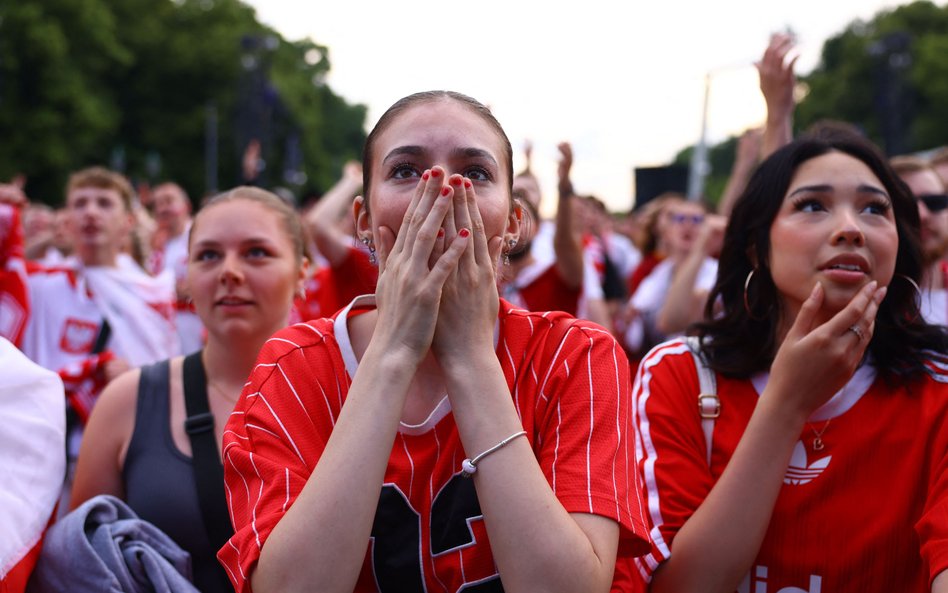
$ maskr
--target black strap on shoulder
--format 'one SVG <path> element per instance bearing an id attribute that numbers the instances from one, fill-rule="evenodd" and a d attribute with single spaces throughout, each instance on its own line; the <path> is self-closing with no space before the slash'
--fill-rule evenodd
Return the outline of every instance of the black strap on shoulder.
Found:
<path id="1" fill-rule="evenodd" d="M 183 364 L 184 392 L 187 415 L 184 426 L 190 440 L 193 459 L 192 463 L 200 508 L 210 543 L 215 550 L 223 547 L 234 531 L 227 512 L 224 485 L 223 468 L 214 428 L 214 419 L 209 407 L 206 376 L 201 357 L 202 350 L 185 357 Z"/>
<path id="2" fill-rule="evenodd" d="M 105 351 L 107 345 L 111 334 L 111 327 L 107 319 L 103 318 L 92 349 L 90 355 L 98 355 Z M 79 427 L 84 425 L 75 407 L 68 398 L 66 402 L 70 402 L 66 407 L 66 434 L 70 435 Z M 66 457 L 67 461 L 75 461 L 74 453 L 70 453 L 70 440 L 68 437 L 65 441 Z"/>
<path id="3" fill-rule="evenodd" d="M 98 333 L 91 354 L 101 354 L 105 349 L 111 335 L 111 327 L 107 319 L 103 318 L 103 320 Z"/>

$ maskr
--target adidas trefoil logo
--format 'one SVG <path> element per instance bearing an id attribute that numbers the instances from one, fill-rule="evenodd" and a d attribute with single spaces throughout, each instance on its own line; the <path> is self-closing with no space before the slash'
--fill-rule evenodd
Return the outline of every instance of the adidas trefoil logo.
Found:
<path id="1" fill-rule="evenodd" d="M 830 463 L 832 456 L 828 456 L 817 460 L 810 464 L 808 463 L 805 446 L 802 441 L 798 441 L 795 447 L 784 478 L 784 484 L 791 485 L 800 485 L 809 483 L 820 475 Z"/>

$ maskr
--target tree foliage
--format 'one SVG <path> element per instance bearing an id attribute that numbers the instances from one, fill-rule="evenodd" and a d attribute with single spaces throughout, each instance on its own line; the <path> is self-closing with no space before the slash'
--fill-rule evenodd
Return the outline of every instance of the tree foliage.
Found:
<path id="1" fill-rule="evenodd" d="M 878 145 L 891 154 L 920 151 L 948 144 L 948 5 L 940 7 L 926 0 L 922 0 L 877 13 L 870 21 L 856 20 L 824 43 L 819 64 L 810 74 L 799 78 L 806 93 L 796 110 L 795 127 L 797 134 L 823 120 L 837 120 L 853 124 L 864 132 Z M 709 149 L 711 172 L 706 181 L 705 192 L 711 202 L 717 202 L 725 185 L 733 163 L 737 138 L 731 137 Z M 688 164 L 694 147 L 688 147 L 675 156 L 675 164 Z"/>
<path id="2" fill-rule="evenodd" d="M 842 120 L 855 124 L 867 133 L 871 139 L 892 154 L 922 150 L 948 143 L 948 5 L 940 7 L 928 1 L 919 1 L 879 13 L 869 22 L 855 21 L 842 32 L 825 42 L 818 67 L 802 80 L 809 92 L 797 108 L 797 126 L 803 129 L 822 119 Z"/>
<path id="3" fill-rule="evenodd" d="M 716 204 L 725 188 L 736 154 L 738 138 L 733 136 L 720 143 L 709 147 L 708 152 L 708 162 L 710 171 L 704 182 L 704 194 L 707 202 Z M 694 149 L 693 145 L 681 151 L 675 156 L 673 164 L 686 166 L 690 165 Z"/>
<path id="4" fill-rule="evenodd" d="M 240 156 L 250 137 L 257 137 L 264 147 L 265 179 L 269 184 L 324 189 L 331 184 L 346 159 L 358 157 L 364 135 L 365 107 L 346 103 L 323 82 L 329 69 L 328 50 L 309 40 L 290 42 L 258 22 L 253 9 L 236 0 L 54 0 L 30 1 L 0 0 L 0 180 L 24 172 L 31 197 L 51 203 L 59 202 L 68 172 L 92 164 L 105 164 L 124 169 L 135 180 L 176 179 L 196 198 L 206 192 L 205 182 L 205 138 L 209 113 L 217 115 L 218 183 L 224 188 L 240 181 Z"/>

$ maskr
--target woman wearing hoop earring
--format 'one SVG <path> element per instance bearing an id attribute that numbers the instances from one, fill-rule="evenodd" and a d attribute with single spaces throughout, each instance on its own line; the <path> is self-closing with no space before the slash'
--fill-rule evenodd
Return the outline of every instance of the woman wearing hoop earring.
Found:
<path id="1" fill-rule="evenodd" d="M 916 315 L 915 292 L 909 282 L 893 280 L 899 275 L 915 281 L 923 273 L 918 233 L 918 208 L 875 148 L 860 138 L 839 136 L 829 139 L 801 139 L 777 151 L 760 166 L 735 205 L 725 235 L 717 280 L 695 340 L 673 340 L 651 350 L 640 366 L 633 393 L 643 456 L 639 465 L 653 542 L 651 554 L 635 561 L 638 590 L 663 591 L 883 591 L 948 591 L 948 449 L 948 393 L 948 335 Z"/>
<path id="2" fill-rule="evenodd" d="M 744 281 L 743 296 L 743 303 L 745 311 L 751 319 L 760 320 L 773 311 L 773 302 L 771 301 L 765 313 L 755 312 L 755 308 L 754 304 L 763 298 L 756 293 L 754 297 L 751 297 L 751 282 L 758 273 L 762 273 L 758 268 L 754 267 L 748 273 Z M 764 282 L 758 276 L 758 283 Z"/>

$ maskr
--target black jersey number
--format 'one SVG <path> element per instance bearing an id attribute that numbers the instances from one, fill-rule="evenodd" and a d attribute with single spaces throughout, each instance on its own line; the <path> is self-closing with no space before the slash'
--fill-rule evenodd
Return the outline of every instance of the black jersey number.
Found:
<path id="1" fill-rule="evenodd" d="M 374 539 L 372 563 L 380 593 L 425 592 L 422 563 L 420 515 L 411 506 L 401 491 L 391 484 L 385 484 L 382 489 L 371 534 Z M 475 543 L 468 522 L 482 515 L 472 481 L 456 474 L 436 496 L 432 504 L 430 522 L 431 528 L 430 545 L 433 556 Z M 463 593 L 503 593 L 501 580 L 497 577 L 488 581 L 464 587 Z"/>

